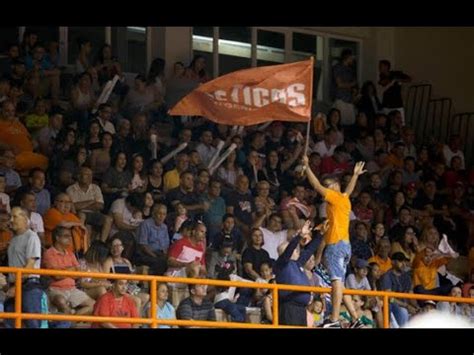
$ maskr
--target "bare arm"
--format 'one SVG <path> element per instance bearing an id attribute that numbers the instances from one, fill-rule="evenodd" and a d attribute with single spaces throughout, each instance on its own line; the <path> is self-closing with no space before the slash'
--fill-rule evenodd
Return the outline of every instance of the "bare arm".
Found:
<path id="1" fill-rule="evenodd" d="M 255 280 L 261 277 L 260 276 L 253 268 L 253 267 L 252 263 L 245 263 L 244 265 L 244 269 L 247 274 L 254 280 Z"/>
<path id="2" fill-rule="evenodd" d="M 137 229 L 137 227 L 135 226 L 130 225 L 123 222 L 123 215 L 119 213 L 113 213 L 113 216 L 114 222 L 119 229 L 129 231 L 133 231 Z"/>
<path id="3" fill-rule="evenodd" d="M 303 156 L 303 162 L 305 169 L 306 174 L 309 181 L 316 191 L 324 197 L 326 196 L 327 189 L 322 185 L 309 166 L 309 160 L 307 156 Z"/>
<path id="4" fill-rule="evenodd" d="M 355 188 L 359 176 L 366 172 L 364 169 L 365 162 L 357 162 L 354 168 L 354 172 L 350 181 L 347 187 L 346 188 L 345 193 L 350 196 Z"/>

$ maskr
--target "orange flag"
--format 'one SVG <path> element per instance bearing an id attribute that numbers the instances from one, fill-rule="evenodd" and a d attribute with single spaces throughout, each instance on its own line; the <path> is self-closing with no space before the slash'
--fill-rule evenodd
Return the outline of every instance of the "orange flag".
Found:
<path id="1" fill-rule="evenodd" d="M 313 57 L 309 60 L 286 64 L 261 67 L 237 71 L 220 77 L 201 85 L 177 103 L 170 111 L 170 115 L 191 115 L 202 116 L 221 124 L 246 126 L 274 120 L 283 121 L 308 122 L 311 116 L 313 74 Z"/>

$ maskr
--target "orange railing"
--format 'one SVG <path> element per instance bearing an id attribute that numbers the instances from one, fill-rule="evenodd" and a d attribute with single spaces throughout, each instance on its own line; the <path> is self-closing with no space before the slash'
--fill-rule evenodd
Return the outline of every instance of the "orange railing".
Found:
<path id="1" fill-rule="evenodd" d="M 206 279 L 198 279 L 143 275 L 96 273 L 71 271 L 39 269 L 31 269 L 0 267 L 0 273 L 12 273 L 16 274 L 15 287 L 15 312 L 0 313 L 0 319 L 15 319 L 15 328 L 21 328 L 22 320 L 34 319 L 39 320 L 66 321 L 104 323 L 108 322 L 138 324 L 146 324 L 155 329 L 158 325 L 211 327 L 222 328 L 296 328 L 288 326 L 279 325 L 278 314 L 279 302 L 278 291 L 282 290 L 306 292 L 329 293 L 331 288 L 275 284 L 255 283 Z M 72 315 L 22 313 L 21 295 L 22 291 L 22 277 L 29 274 L 53 276 L 80 277 L 112 279 L 124 279 L 128 280 L 150 282 L 150 317 L 144 318 L 104 317 Z M 157 283 L 172 283 L 199 284 L 226 287 L 257 288 L 271 289 L 273 298 L 273 324 L 260 324 L 229 322 L 186 320 L 164 320 L 156 319 Z M 383 316 L 384 328 L 389 328 L 389 298 L 399 298 L 421 300 L 428 300 L 474 304 L 474 298 L 462 298 L 380 291 L 370 291 L 345 289 L 343 294 L 379 297 L 383 297 Z"/>

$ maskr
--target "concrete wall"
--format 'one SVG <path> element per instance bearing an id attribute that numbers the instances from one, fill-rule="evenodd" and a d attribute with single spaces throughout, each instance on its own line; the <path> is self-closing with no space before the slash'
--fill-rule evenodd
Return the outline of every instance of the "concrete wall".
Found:
<path id="1" fill-rule="evenodd" d="M 412 75 L 416 81 L 430 81 L 433 85 L 433 94 L 439 97 L 452 97 L 456 112 L 474 111 L 474 87 L 473 83 L 474 77 L 474 28 L 459 27 L 452 28 L 421 27 L 417 28 L 404 27 L 396 28 L 394 45 L 396 69 L 400 69 Z"/>

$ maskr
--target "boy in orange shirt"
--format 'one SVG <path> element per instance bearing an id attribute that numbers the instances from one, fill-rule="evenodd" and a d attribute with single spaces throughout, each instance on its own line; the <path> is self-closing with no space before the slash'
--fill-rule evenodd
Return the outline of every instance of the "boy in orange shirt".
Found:
<path id="1" fill-rule="evenodd" d="M 329 222 L 329 228 L 325 235 L 316 255 L 316 266 L 320 261 L 324 251 L 325 266 L 327 267 L 331 280 L 332 287 L 331 296 L 333 308 L 330 318 L 325 321 L 324 328 L 341 328 L 340 320 L 340 315 L 341 301 L 343 301 L 352 318 L 356 320 L 350 326 L 356 328 L 361 327 L 362 323 L 359 320 L 353 305 L 351 295 L 343 295 L 344 282 L 347 266 L 351 258 L 351 246 L 349 240 L 349 217 L 351 209 L 351 203 L 349 198 L 355 187 L 359 176 L 366 172 L 364 169 L 365 162 L 359 162 L 355 165 L 353 175 L 344 193 L 341 193 L 339 182 L 335 179 L 324 179 L 324 187 L 309 167 L 309 160 L 307 156 L 303 156 L 303 160 L 305 171 L 309 181 L 316 191 L 321 194 L 328 203 L 327 208 L 327 215 Z"/>

